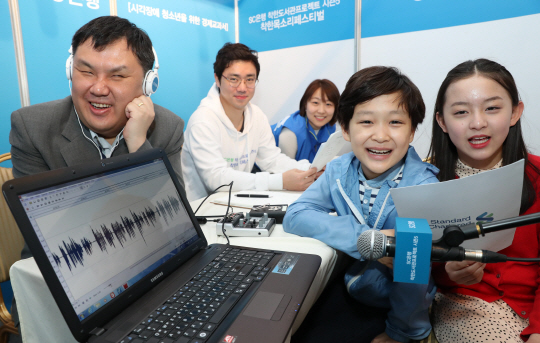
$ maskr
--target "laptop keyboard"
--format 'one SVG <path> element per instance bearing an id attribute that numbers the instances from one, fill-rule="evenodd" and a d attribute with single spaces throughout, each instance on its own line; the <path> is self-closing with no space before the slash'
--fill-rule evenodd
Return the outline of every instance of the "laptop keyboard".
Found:
<path id="1" fill-rule="evenodd" d="M 276 255 L 272 252 L 238 249 L 229 247 L 211 262 L 200 272 L 182 287 L 161 306 L 157 309 L 119 343 L 202 343 L 206 341 L 252 283 L 261 281 L 269 271 L 268 263 Z"/>

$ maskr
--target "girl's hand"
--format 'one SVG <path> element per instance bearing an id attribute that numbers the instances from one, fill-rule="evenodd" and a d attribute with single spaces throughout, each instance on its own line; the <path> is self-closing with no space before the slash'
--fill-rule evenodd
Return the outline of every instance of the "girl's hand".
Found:
<path id="1" fill-rule="evenodd" d="M 474 262 L 466 261 L 462 261 L 458 262 L 446 262 L 445 269 L 450 279 L 451 280 L 459 284 L 465 285 L 469 285 L 477 283 L 481 281 L 484 273 L 485 263 Z"/>
<path id="2" fill-rule="evenodd" d="M 536 333 L 535 334 L 531 334 L 528 341 L 526 342 L 529 343 L 540 343 L 540 334 Z"/>

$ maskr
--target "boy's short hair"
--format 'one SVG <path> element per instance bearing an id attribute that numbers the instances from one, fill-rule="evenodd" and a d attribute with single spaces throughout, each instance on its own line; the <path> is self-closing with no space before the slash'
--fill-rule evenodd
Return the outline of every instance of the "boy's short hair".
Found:
<path id="1" fill-rule="evenodd" d="M 379 96 L 400 92 L 399 106 L 403 106 L 411 119 L 412 129 L 416 130 L 417 126 L 422 122 L 425 116 L 425 105 L 423 99 L 419 90 L 412 81 L 395 67 L 373 66 L 359 71 L 352 75 L 348 81 L 344 90 L 340 98 L 337 110 L 337 118 L 339 123 L 347 133 L 349 130 L 349 123 L 353 116 L 356 105 L 367 102 Z"/>
<path id="2" fill-rule="evenodd" d="M 217 75 L 218 79 L 221 79 L 223 71 L 230 66 L 233 62 L 238 60 L 252 62 L 256 69 L 256 77 L 258 78 L 260 70 L 260 65 L 258 61 L 257 51 L 251 49 L 245 45 L 240 43 L 230 43 L 228 42 L 219 50 L 216 56 L 216 60 L 213 65 L 214 67 L 214 73 Z"/>

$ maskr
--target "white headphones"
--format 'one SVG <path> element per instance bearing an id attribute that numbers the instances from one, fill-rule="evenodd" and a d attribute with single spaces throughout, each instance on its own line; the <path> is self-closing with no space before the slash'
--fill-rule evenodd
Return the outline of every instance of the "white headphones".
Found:
<path id="1" fill-rule="evenodd" d="M 144 95 L 149 96 L 157 91 L 159 84 L 159 78 L 158 74 L 159 64 L 157 55 L 155 50 L 152 46 L 152 50 L 155 59 L 154 64 L 154 69 L 148 70 L 143 81 L 142 87 Z"/>
<path id="2" fill-rule="evenodd" d="M 158 74 L 159 64 L 157 55 L 154 48 L 152 46 L 152 51 L 154 55 L 155 60 L 153 69 L 147 71 L 144 79 L 142 84 L 142 88 L 144 95 L 149 96 L 157 91 L 159 84 L 159 78 Z M 66 61 L 66 74 L 68 81 L 72 82 L 73 70 L 73 50 L 71 46 L 68 51 L 70 55 Z"/>

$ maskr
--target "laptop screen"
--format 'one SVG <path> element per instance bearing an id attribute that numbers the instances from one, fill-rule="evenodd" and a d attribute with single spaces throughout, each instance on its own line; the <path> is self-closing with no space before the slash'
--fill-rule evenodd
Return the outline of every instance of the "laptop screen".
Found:
<path id="1" fill-rule="evenodd" d="M 92 176 L 75 181 L 20 195 L 20 200 L 52 266 L 80 321 L 85 319 L 99 309 L 110 304 L 121 293 L 195 241 L 200 239 L 162 159 L 157 159 L 150 162 Z"/>

